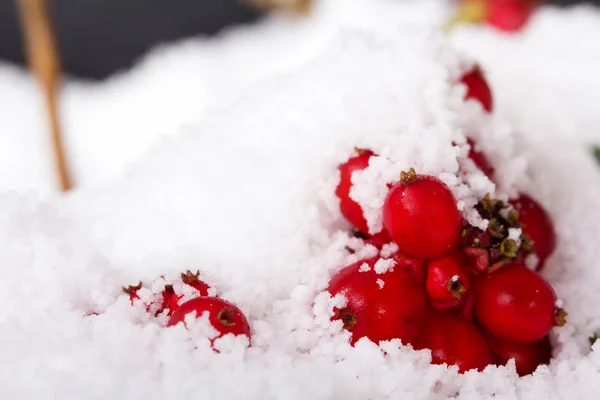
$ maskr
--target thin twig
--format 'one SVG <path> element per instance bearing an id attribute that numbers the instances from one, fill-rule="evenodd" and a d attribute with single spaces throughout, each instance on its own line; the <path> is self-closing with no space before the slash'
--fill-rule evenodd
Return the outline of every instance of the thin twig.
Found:
<path id="1" fill-rule="evenodd" d="M 44 93 L 51 132 L 52 147 L 61 190 L 68 191 L 72 186 L 66 162 L 60 126 L 57 97 L 60 86 L 60 68 L 59 57 L 48 12 L 44 0 L 17 0 L 20 11 L 28 59 L 31 70 L 38 80 Z"/>

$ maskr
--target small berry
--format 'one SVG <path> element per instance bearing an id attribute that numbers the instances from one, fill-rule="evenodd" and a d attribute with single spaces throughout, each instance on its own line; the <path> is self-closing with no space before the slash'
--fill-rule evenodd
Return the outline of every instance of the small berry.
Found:
<path id="1" fill-rule="evenodd" d="M 137 293 L 142 287 L 142 282 L 139 282 L 137 285 L 133 286 L 131 285 L 127 287 L 123 287 L 122 290 L 124 293 L 129 295 L 129 297 L 131 305 L 134 305 L 134 301 L 139 300 L 139 297 Z"/>
<path id="2" fill-rule="evenodd" d="M 470 147 L 468 156 L 476 165 L 486 176 L 490 177 L 494 174 L 494 169 L 489 162 L 486 155 L 482 152 L 476 149 L 477 145 L 470 137 L 467 141 Z"/>
<path id="3" fill-rule="evenodd" d="M 419 283 L 423 284 L 426 282 L 427 270 L 425 263 L 423 260 L 408 257 L 399 252 L 394 254 L 393 258 L 396 263 L 396 267 L 407 270 Z"/>
<path id="4" fill-rule="evenodd" d="M 533 250 L 539 260 L 537 267 L 538 271 L 542 269 L 546 260 L 552 253 L 556 246 L 556 235 L 551 218 L 543 207 L 529 196 L 522 194 L 519 198 L 511 202 L 518 214 L 518 221 L 522 224 L 523 234 L 527 236 L 533 243 Z"/>
<path id="5" fill-rule="evenodd" d="M 422 326 L 426 308 L 426 296 L 423 289 L 409 272 L 400 268 L 394 268 L 378 275 L 373 269 L 379 258 L 366 259 L 344 268 L 331 279 L 328 289 L 331 296 L 342 295 L 348 300 L 344 308 L 335 310 L 335 314 L 332 320 L 341 320 L 345 329 L 352 333 L 351 344 L 365 336 L 376 344 L 384 340 L 401 339 L 404 344 L 410 343 L 418 334 Z M 369 264 L 370 270 L 361 272 L 361 266 L 365 263 Z"/>
<path id="6" fill-rule="evenodd" d="M 453 254 L 453 255 L 431 261 L 428 266 L 427 278 L 426 285 L 427 293 L 434 307 L 440 309 L 445 309 L 457 306 L 463 302 L 469 292 L 471 285 L 471 279 L 464 258 L 459 254 Z"/>
<path id="7" fill-rule="evenodd" d="M 555 309 L 556 296 L 552 287 L 538 274 L 524 267 L 514 266 L 507 266 L 487 276 L 480 276 L 475 285 L 476 298 L 475 307 L 475 315 L 483 327 L 492 334 L 502 339 L 516 343 L 531 343 L 541 339 L 546 336 L 554 325 L 564 324 L 564 311 Z"/>
<path id="8" fill-rule="evenodd" d="M 208 296 L 208 291 L 210 288 L 210 286 L 201 280 L 199 278 L 200 272 L 193 273 L 189 270 L 185 273 L 181 273 L 182 282 L 198 290 L 200 296 Z"/>
<path id="9" fill-rule="evenodd" d="M 403 179 L 392 187 L 386 198 L 383 208 L 383 221 L 385 227 L 404 255 L 421 259 L 434 259 L 442 257 L 452 252 L 459 242 L 461 231 L 461 216 L 458 210 L 454 196 L 445 184 L 432 176 L 424 175 L 416 175 L 412 169 L 409 173 L 403 173 Z"/>
<path id="10" fill-rule="evenodd" d="M 365 234 L 369 234 L 368 226 L 362 210 L 361 206 L 350 197 L 350 192 L 352 188 L 352 174 L 356 171 L 361 171 L 368 167 L 370 158 L 375 155 L 372 151 L 357 149 L 358 155 L 352 157 L 339 166 L 340 176 L 340 181 L 335 192 L 340 201 L 340 209 L 342 214 L 356 229 Z"/>
<path id="11" fill-rule="evenodd" d="M 461 81 L 467 88 L 467 92 L 464 99 L 473 99 L 478 101 L 487 112 L 491 112 L 493 107 L 493 99 L 491 90 L 480 68 L 477 66 L 462 77 Z"/>
<path id="12" fill-rule="evenodd" d="M 533 373 L 539 365 L 549 364 L 552 354 L 551 346 L 547 336 L 540 340 L 532 343 L 522 344 L 515 344 L 492 336 L 488 334 L 486 339 L 492 352 L 492 357 L 495 363 L 501 365 L 506 365 L 510 359 L 514 359 L 517 372 L 520 376 L 524 376 Z"/>
<path id="13" fill-rule="evenodd" d="M 440 364 L 457 365 L 460 373 L 473 369 L 482 370 L 492 362 L 490 350 L 484 338 L 476 326 L 448 312 L 429 310 L 422 331 L 413 344 L 416 350 L 431 349 L 433 364 Z"/>
<path id="14" fill-rule="evenodd" d="M 166 285 L 164 289 L 161 294 L 162 298 L 162 302 L 160 307 L 155 314 L 155 316 L 161 314 L 164 310 L 168 310 L 167 315 L 171 315 L 179 306 L 179 300 L 184 296 L 180 295 L 177 295 L 174 290 L 172 285 Z"/>
<path id="15" fill-rule="evenodd" d="M 205 296 L 206 297 L 198 297 L 181 304 L 175 311 L 170 318 L 167 324 L 168 327 L 173 326 L 181 322 L 185 323 L 185 318 L 188 314 L 195 313 L 195 318 L 200 318 L 205 312 L 209 312 L 209 320 L 212 326 L 218 331 L 218 335 L 214 339 L 221 337 L 227 334 L 240 335 L 244 335 L 250 338 L 250 328 L 247 319 L 239 308 L 234 304 L 218 298 Z"/>
<path id="16" fill-rule="evenodd" d="M 530 2 L 522 0 L 488 0 L 488 4 L 486 16 L 486 22 L 498 29 L 505 32 L 516 32 L 521 30 L 529 20 L 534 10 L 533 6 Z"/>

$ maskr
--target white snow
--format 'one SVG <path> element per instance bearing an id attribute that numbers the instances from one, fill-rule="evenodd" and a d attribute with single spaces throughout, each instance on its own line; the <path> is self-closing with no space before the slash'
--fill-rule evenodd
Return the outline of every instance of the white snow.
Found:
<path id="1" fill-rule="evenodd" d="M 68 81 L 61 97 L 71 160 L 79 186 L 65 198 L 55 195 L 40 103 L 32 81 L 22 72 L 0 65 L 0 246 L 1 290 L 6 300 L 0 311 L 0 392 L 5 399 L 77 398 L 346 399 L 405 398 L 597 398 L 600 394 L 598 342 L 591 353 L 588 338 L 600 328 L 600 310 L 596 305 L 600 291 L 600 172 L 587 146 L 599 138 L 600 77 L 600 13 L 584 7 L 566 11 L 544 8 L 521 36 L 504 36 L 484 27 L 458 29 L 448 41 L 435 30 L 449 11 L 437 0 L 323 0 L 307 22 L 277 18 L 209 40 L 195 39 L 156 51 L 135 69 L 100 85 Z M 394 341 L 378 346 L 364 339 L 351 348 L 339 322 L 330 323 L 333 308 L 345 300 L 323 293 L 330 277 L 343 266 L 378 252 L 373 246 L 360 246 L 349 234 L 334 197 L 338 163 L 348 157 L 354 146 L 371 148 L 380 155 L 356 180 L 355 196 L 368 211 L 371 229 L 377 228 L 382 184 L 407 168 L 436 175 L 451 187 L 471 223 L 486 224 L 471 211 L 475 200 L 496 187 L 467 161 L 466 134 L 474 137 L 499 171 L 497 194 L 503 199 L 522 190 L 542 200 L 555 221 L 560 245 L 544 270 L 569 314 L 567 326 L 553 330 L 554 361 L 531 376 L 518 378 L 512 364 L 459 375 L 455 367 L 430 365 L 428 351 L 417 352 Z M 222 297 L 237 304 L 249 318 L 253 334 L 250 348 L 245 338 L 220 338 L 218 354 L 212 351 L 200 321 L 197 329 L 163 328 L 164 318 L 153 319 L 141 308 L 133 307 L 119 287 L 145 281 L 149 297 L 161 289 L 159 276 L 174 277 L 188 269 L 200 271 Z M 495 93 L 496 111 L 488 117 L 475 102 L 462 102 L 463 88 L 455 82 L 474 60 L 483 65 Z M 458 162 L 468 166 L 458 176 Z M 349 257 L 346 246 L 359 250 Z"/>

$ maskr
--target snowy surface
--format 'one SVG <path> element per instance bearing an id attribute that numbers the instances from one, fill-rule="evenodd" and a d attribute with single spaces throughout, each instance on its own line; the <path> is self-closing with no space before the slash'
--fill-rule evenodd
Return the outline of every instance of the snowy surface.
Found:
<path id="1" fill-rule="evenodd" d="M 588 337 L 599 328 L 600 256 L 600 171 L 589 154 L 588 144 L 600 138 L 600 77 L 600 14 L 584 8 L 563 12 L 544 8 L 521 36 L 505 37 L 485 28 L 460 29 L 449 40 L 431 29 L 440 24 L 447 12 L 438 1 L 323 0 L 309 21 L 274 20 L 227 34 L 213 41 L 195 40 L 157 51 L 135 69 L 98 86 L 68 81 L 62 99 L 72 161 L 80 186 L 66 198 L 53 195 L 43 122 L 34 85 L 23 73 L 0 66 L 0 268 L 4 269 L 0 289 L 7 300 L 0 312 L 0 396 L 7 399 L 84 399 L 245 398 L 262 399 L 473 398 L 597 398 L 600 394 L 600 356 L 589 349 Z M 371 148 L 381 155 L 357 179 L 357 198 L 368 210 L 371 227 L 379 224 L 375 210 L 385 180 L 410 166 L 438 176 L 450 185 L 471 222 L 481 222 L 469 211 L 475 198 L 495 187 L 466 161 L 465 134 L 475 136 L 500 171 L 498 195 L 507 196 L 519 190 L 531 193 L 549 209 L 559 232 L 559 247 L 545 270 L 569 314 L 567 326 L 553 331 L 554 361 L 531 376 L 519 378 L 511 365 L 458 375 L 456 368 L 428 365 L 429 354 L 388 342 L 378 346 L 362 340 L 352 349 L 339 325 L 328 322 L 332 304 L 322 292 L 331 274 L 354 259 L 346 254 L 345 246 L 356 246 L 338 212 L 334 193 L 338 165 L 355 146 Z M 119 287 L 142 280 L 150 284 L 160 276 L 173 277 L 187 269 L 201 269 L 222 297 L 239 305 L 249 319 L 254 333 L 250 349 L 243 340 L 222 340 L 220 354 L 213 353 L 195 329 L 164 328 L 141 309 L 131 307 Z M 456 81 L 473 60 L 482 64 L 494 89 L 497 111 L 490 117 L 476 103 L 461 101 L 464 90 Z M 468 167 L 457 176 L 459 160 Z"/>

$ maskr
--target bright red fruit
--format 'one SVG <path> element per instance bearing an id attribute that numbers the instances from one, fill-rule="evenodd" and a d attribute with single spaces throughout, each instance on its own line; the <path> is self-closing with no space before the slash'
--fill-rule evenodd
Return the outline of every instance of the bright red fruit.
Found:
<path id="1" fill-rule="evenodd" d="M 465 259 L 459 254 L 453 254 L 453 255 L 431 261 L 428 266 L 426 289 L 433 306 L 439 309 L 447 309 L 461 304 L 469 292 L 471 285 L 471 279 L 469 275 L 468 266 Z"/>
<path id="2" fill-rule="evenodd" d="M 552 287 L 538 274 L 524 267 L 516 266 L 504 267 L 489 275 L 479 277 L 475 284 L 476 299 L 475 304 L 475 315 L 483 327 L 492 334 L 502 339 L 516 343 L 531 343 L 541 339 L 546 336 L 554 325 L 564 325 L 564 311 L 556 309 L 556 296 Z"/>
<path id="3" fill-rule="evenodd" d="M 185 318 L 188 314 L 195 313 L 196 318 L 201 317 L 205 312 L 209 312 L 209 320 L 211 324 L 219 333 L 214 339 L 221 337 L 227 334 L 251 336 L 248 321 L 242 312 L 236 305 L 221 299 L 214 297 L 197 297 L 182 304 L 178 307 L 169 319 L 167 326 L 173 326 L 181 322 L 185 323 Z"/>
<path id="4" fill-rule="evenodd" d="M 177 295 L 174 290 L 172 285 L 166 285 L 164 289 L 161 294 L 162 296 L 162 301 L 160 309 L 156 312 L 155 316 L 161 314 L 165 309 L 168 310 L 167 315 L 171 315 L 179 306 L 179 301 L 183 295 Z"/>
<path id="5" fill-rule="evenodd" d="M 509 32 L 516 32 L 522 29 L 532 15 L 534 8 L 531 2 L 522 0 L 488 0 L 488 4 L 486 16 L 486 22 L 502 31 Z"/>
<path id="6" fill-rule="evenodd" d="M 548 336 L 536 342 L 525 344 L 516 344 L 494 337 L 490 335 L 486 335 L 486 339 L 491 350 L 493 359 L 496 364 L 505 365 L 510 359 L 514 359 L 517 372 L 520 376 L 524 376 L 533 373 L 539 365 L 549 364 L 552 355 L 552 351 Z"/>
<path id="7" fill-rule="evenodd" d="M 460 238 L 461 228 L 461 216 L 458 210 L 454 196 L 445 184 L 432 176 L 415 174 L 413 169 L 408 173 L 404 173 L 400 182 L 393 186 L 386 198 L 383 208 L 383 221 L 385 227 L 404 255 L 421 259 L 434 259 L 442 257 L 452 252 L 457 245 Z"/>
<path id="8" fill-rule="evenodd" d="M 494 169 L 489 162 L 486 155 L 483 152 L 476 150 L 477 145 L 470 137 L 467 141 L 470 147 L 468 156 L 476 165 L 486 176 L 490 177 L 494 174 Z"/>
<path id="9" fill-rule="evenodd" d="M 483 336 L 473 324 L 447 312 L 429 310 L 421 333 L 413 343 L 414 349 L 430 349 L 432 354 L 432 364 L 439 364 L 458 365 L 460 373 L 473 369 L 482 370 L 493 361 L 490 350 Z"/>
<path id="10" fill-rule="evenodd" d="M 340 176 L 340 181 L 335 191 L 336 195 L 340 200 L 340 207 L 342 215 L 357 229 L 364 234 L 369 234 L 368 226 L 363 214 L 363 211 L 360 205 L 350 198 L 350 192 L 352 187 L 352 183 L 351 179 L 353 172 L 363 170 L 368 167 L 370 158 L 375 155 L 372 151 L 357 149 L 358 155 L 352 157 L 344 163 L 339 166 Z"/>
<path id="11" fill-rule="evenodd" d="M 182 282 L 194 288 L 199 292 L 200 296 L 208 296 L 208 291 L 211 287 L 209 285 L 199 279 L 200 272 L 193 273 L 189 270 L 185 273 L 181 273 Z"/>
<path id="12" fill-rule="evenodd" d="M 542 269 L 546 260 L 554 250 L 556 245 L 556 235 L 552 221 L 545 209 L 538 203 L 527 195 L 522 194 L 519 198 L 510 202 L 518 213 L 519 222 L 523 225 L 523 234 L 527 235 L 533 242 L 534 252 L 537 256 L 539 260 L 537 267 L 538 271 Z"/>
<path id="13" fill-rule="evenodd" d="M 417 259 L 408 257 L 399 252 L 397 252 L 393 257 L 397 267 L 402 269 L 406 269 L 419 283 L 424 284 L 426 280 L 427 273 L 427 269 L 424 261 Z"/>
<path id="14" fill-rule="evenodd" d="M 336 310 L 332 320 L 343 320 L 344 328 L 352 333 L 351 344 L 365 336 L 375 343 L 385 340 L 401 339 L 404 344 L 410 343 L 419 333 L 421 329 L 426 309 L 426 296 L 423 289 L 408 271 L 396 267 L 379 275 L 372 269 L 379 258 L 366 259 L 344 268 L 331 279 L 328 290 L 332 296 L 343 295 L 348 301 L 344 308 Z M 361 267 L 366 262 L 371 269 L 365 272 L 360 271 Z"/>
<path id="15" fill-rule="evenodd" d="M 125 294 L 129 295 L 129 297 L 131 305 L 134 305 L 135 300 L 139 300 L 139 296 L 137 293 L 141 288 L 143 283 L 139 282 L 138 285 L 134 286 L 131 285 L 127 287 L 123 287 L 122 290 Z"/>
<path id="16" fill-rule="evenodd" d="M 477 65 L 474 69 L 467 73 L 461 78 L 461 82 L 467 87 L 467 92 L 464 99 L 473 99 L 478 101 L 487 112 L 491 112 L 493 107 L 493 99 L 491 90 L 480 68 Z"/>

